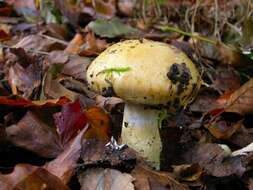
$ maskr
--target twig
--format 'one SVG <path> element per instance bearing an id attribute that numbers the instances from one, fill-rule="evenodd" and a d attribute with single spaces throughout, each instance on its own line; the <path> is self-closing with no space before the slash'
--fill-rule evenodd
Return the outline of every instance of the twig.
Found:
<path id="1" fill-rule="evenodd" d="M 176 32 L 185 36 L 188 36 L 199 40 L 204 41 L 211 44 L 216 45 L 217 43 L 217 41 L 212 40 L 202 36 L 192 34 L 192 33 L 187 32 L 183 31 L 180 29 L 174 27 L 166 26 L 158 26 L 157 28 L 162 30 L 164 32 Z"/>
<path id="2" fill-rule="evenodd" d="M 29 49 L 25 49 L 25 51 L 32 53 L 45 55 L 49 55 L 49 53 L 48 52 L 38 51 L 40 50 Z M 9 49 L 14 48 L 16 47 L 7 46 L 9 45 L 0 44 L 0 48 L 6 48 Z"/>
<path id="3" fill-rule="evenodd" d="M 50 40 L 52 40 L 56 42 L 60 43 L 67 46 L 69 43 L 63 40 L 58 39 L 53 37 L 42 34 L 38 34 L 38 35 L 46 38 Z"/>

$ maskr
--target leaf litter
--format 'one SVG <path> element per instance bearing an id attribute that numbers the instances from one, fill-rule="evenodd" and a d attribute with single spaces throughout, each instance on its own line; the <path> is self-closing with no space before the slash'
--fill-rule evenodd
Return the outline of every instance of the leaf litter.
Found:
<path id="1" fill-rule="evenodd" d="M 199 189 L 253 189 L 252 174 L 253 153 L 252 86 L 253 69 L 252 24 L 252 1 L 243 0 L 221 1 L 168 1 L 152 0 L 144 1 L 124 0 L 58 1 L 60 0 L 16 1 L 0 1 L 0 152 L 5 160 L 0 160 L 0 189 L 20 189 L 24 190 L 37 189 L 167 189 L 175 190 Z M 194 102 L 183 109 L 176 109 L 161 121 L 161 137 L 165 139 L 162 157 L 162 171 L 154 170 L 137 152 L 121 142 L 120 135 L 124 101 L 118 97 L 105 97 L 92 92 L 88 87 L 86 79 L 86 70 L 93 59 L 111 45 L 122 40 L 146 38 L 173 44 L 187 54 L 196 64 L 201 74 L 202 86 Z M 103 72 L 108 75 L 112 72 L 119 72 L 117 67 Z"/>

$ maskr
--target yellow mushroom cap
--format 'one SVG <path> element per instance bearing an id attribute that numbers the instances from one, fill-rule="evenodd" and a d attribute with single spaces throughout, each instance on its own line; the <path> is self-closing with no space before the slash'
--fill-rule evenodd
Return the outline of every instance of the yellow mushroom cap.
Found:
<path id="1" fill-rule="evenodd" d="M 192 98 L 193 94 L 196 94 L 201 84 L 200 76 L 198 70 L 189 58 L 180 50 L 168 44 L 144 39 L 145 40 L 128 40 L 114 44 L 108 48 L 103 52 L 92 62 L 87 71 L 87 80 L 91 89 L 101 94 L 105 94 L 112 91 L 119 97 L 129 102 L 150 105 L 168 105 L 176 101 L 182 105 L 187 104 Z"/>

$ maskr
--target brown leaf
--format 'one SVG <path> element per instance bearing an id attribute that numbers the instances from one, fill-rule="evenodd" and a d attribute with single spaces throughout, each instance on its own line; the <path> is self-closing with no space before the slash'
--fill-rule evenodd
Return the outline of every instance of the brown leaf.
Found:
<path id="1" fill-rule="evenodd" d="M 10 35 L 0 28 L 0 41 L 3 41 L 8 40 L 12 37 Z"/>
<path id="2" fill-rule="evenodd" d="M 14 170 L 11 174 L 5 175 L 0 174 L 0 182 L 1 190 L 33 190 L 37 189 L 54 190 L 68 190 L 69 188 L 64 184 L 58 178 L 42 168 L 40 168 L 26 164 L 20 164 L 16 166 Z"/>
<path id="3" fill-rule="evenodd" d="M 117 190 L 121 189 L 128 190 L 134 190 L 134 187 L 132 182 L 134 179 L 132 176 L 126 173 L 121 173 L 120 171 L 113 169 L 93 168 L 95 169 L 89 169 L 83 172 L 78 176 L 80 184 L 81 184 L 81 190 L 96 190 L 100 189 L 107 190 Z"/>
<path id="4" fill-rule="evenodd" d="M 90 124 L 90 128 L 89 129 L 85 134 L 85 138 L 88 139 L 97 139 L 102 141 L 107 142 L 110 140 L 111 134 L 111 128 L 110 119 L 109 115 L 105 113 L 105 111 L 98 107 L 93 107 L 91 108 L 90 108 L 85 111 L 85 115 L 87 118 L 88 123 Z"/>
<path id="5" fill-rule="evenodd" d="M 199 94 L 194 101 L 190 106 L 190 110 L 196 112 L 207 112 L 214 109 L 216 109 L 221 105 L 216 101 L 217 99 L 217 97 L 210 94 L 204 94 L 206 95 Z"/>
<path id="6" fill-rule="evenodd" d="M 226 93 L 231 92 L 238 89 L 240 86 L 240 78 L 239 76 L 232 67 L 219 67 L 215 69 L 215 73 L 216 71 L 215 78 L 212 85 L 210 87 L 214 88 L 216 90 L 221 93 Z"/>
<path id="7" fill-rule="evenodd" d="M 78 33 L 74 36 L 74 37 L 70 42 L 67 47 L 64 51 L 67 53 L 74 54 L 78 55 L 80 51 L 82 46 L 85 42 L 85 41 L 82 35 Z"/>
<path id="8" fill-rule="evenodd" d="M 22 48 L 26 50 L 35 50 L 39 51 L 48 52 L 55 50 L 61 50 L 65 48 L 65 47 L 66 46 L 61 43 L 59 43 L 51 39 L 46 38 L 40 35 L 32 34 L 30 35 L 29 35 L 20 40 L 14 47 L 17 48 Z"/>
<path id="9" fill-rule="evenodd" d="M 44 168 L 54 175 L 58 177 L 59 179 L 63 181 L 64 184 L 67 184 L 72 176 L 73 176 L 80 156 L 82 146 L 83 136 L 86 132 L 88 128 L 88 126 L 86 126 L 86 127 L 82 129 L 78 135 L 74 138 L 72 142 L 70 142 L 68 147 L 54 160 L 51 161 L 44 166 Z"/>
<path id="10" fill-rule="evenodd" d="M 96 56 L 109 46 L 108 45 L 106 41 L 107 40 L 103 40 L 96 38 L 94 33 L 92 32 L 88 32 L 85 37 L 86 46 L 85 47 L 80 53 L 81 56 Z"/>
<path id="11" fill-rule="evenodd" d="M 177 179 L 185 181 L 195 181 L 199 179 L 203 173 L 203 171 L 201 167 L 197 164 L 193 164 L 191 165 L 183 165 L 173 166 L 173 173 L 177 178 Z"/>
<path id="12" fill-rule="evenodd" d="M 63 51 L 51 51 L 47 57 L 47 63 L 49 67 L 55 64 L 63 65 L 63 67 L 61 71 L 61 73 L 72 77 L 76 79 L 79 79 L 85 81 L 86 79 L 86 72 L 87 68 L 91 61 L 89 58 L 77 56 L 78 55 L 71 55 L 71 56 L 67 54 Z"/>
<path id="13" fill-rule="evenodd" d="M 136 190 L 145 190 L 158 189 L 163 190 L 167 189 L 174 190 L 189 190 L 189 188 L 180 183 L 168 175 L 168 173 L 155 171 L 145 166 L 139 165 L 137 165 L 133 171 L 132 170 L 131 175 L 135 178 L 134 185 Z"/>
<path id="14" fill-rule="evenodd" d="M 24 117 L 16 124 L 6 128 L 6 133 L 9 140 L 16 145 L 36 153 L 42 157 L 53 158 L 57 157 L 62 151 L 62 147 L 58 136 L 56 132 L 51 128 L 39 120 L 33 113 L 28 111 Z"/>
<path id="15" fill-rule="evenodd" d="M 16 96 L 18 92 L 15 90 L 13 90 L 17 88 L 19 91 L 23 92 L 22 96 L 25 98 L 30 98 L 33 92 L 33 91 L 39 87 L 41 83 L 41 71 L 39 65 L 32 64 L 27 67 L 28 68 L 23 68 L 21 65 L 17 64 L 13 65 L 15 66 L 10 67 L 9 72 L 8 79 L 9 83 L 12 88 L 12 93 Z"/>
<path id="16" fill-rule="evenodd" d="M 230 95 L 226 102 L 225 107 L 225 111 L 228 112 L 233 112 L 238 113 L 243 115 L 248 113 L 252 113 L 253 111 L 253 79 L 251 79 L 243 85 L 237 90 Z"/>
<path id="17" fill-rule="evenodd" d="M 237 130 L 241 128 L 242 124 L 242 120 L 237 122 L 238 123 L 232 123 L 230 126 L 225 120 L 221 120 L 219 121 L 213 121 L 212 123 L 205 125 L 205 126 L 214 137 L 218 139 L 229 139 Z"/>
<path id="18" fill-rule="evenodd" d="M 95 10 L 97 15 L 101 17 L 108 18 L 108 19 L 113 17 L 114 15 L 115 17 L 116 9 L 116 1 L 114 0 L 92 0 L 92 4 Z"/>
<path id="19" fill-rule="evenodd" d="M 203 168 L 204 168 L 207 173 L 208 174 L 213 176 L 220 177 L 229 176 L 234 174 L 240 176 L 246 171 L 245 163 L 241 157 L 228 157 L 229 153 L 224 150 L 220 145 L 216 144 L 215 144 L 205 143 L 207 144 L 203 144 L 197 145 L 187 153 L 187 154 L 190 159 L 188 160 L 190 163 L 194 163 L 198 164 Z"/>

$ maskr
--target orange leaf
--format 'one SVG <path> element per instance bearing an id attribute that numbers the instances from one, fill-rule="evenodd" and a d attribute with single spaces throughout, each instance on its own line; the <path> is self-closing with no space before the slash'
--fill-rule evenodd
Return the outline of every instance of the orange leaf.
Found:
<path id="1" fill-rule="evenodd" d="M 89 139 L 94 138 L 103 141 L 109 141 L 110 137 L 111 127 L 110 123 L 110 119 L 109 115 L 104 112 L 101 108 L 97 107 L 92 107 L 85 111 L 85 114 L 89 123 L 91 127 L 89 129 L 85 134 L 85 138 Z"/>
<path id="2" fill-rule="evenodd" d="M 81 46 L 85 43 L 85 41 L 82 35 L 78 33 L 74 36 L 74 37 L 70 42 L 66 49 L 64 51 L 71 54 L 79 54 L 80 50 L 81 50 Z"/>

